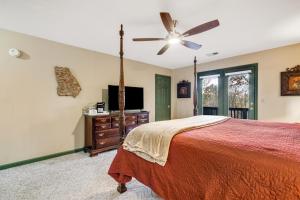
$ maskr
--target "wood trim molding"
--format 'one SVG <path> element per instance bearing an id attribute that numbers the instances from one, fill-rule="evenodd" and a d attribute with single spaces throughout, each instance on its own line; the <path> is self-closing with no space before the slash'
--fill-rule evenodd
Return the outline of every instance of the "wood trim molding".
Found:
<path id="1" fill-rule="evenodd" d="M 19 166 L 29 164 L 36 162 L 45 160 L 49 159 L 66 155 L 79 152 L 84 150 L 84 148 L 79 148 L 77 149 L 71 150 L 57 153 L 44 156 L 40 157 L 32 158 L 33 159 L 24 160 L 12 163 L 1 165 L 0 166 L 0 170 L 4 170 L 10 168 Z"/>

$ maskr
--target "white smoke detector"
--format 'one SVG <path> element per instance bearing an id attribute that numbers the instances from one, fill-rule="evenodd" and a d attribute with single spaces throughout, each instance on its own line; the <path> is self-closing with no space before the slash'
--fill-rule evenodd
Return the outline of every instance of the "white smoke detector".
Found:
<path id="1" fill-rule="evenodd" d="M 21 56 L 21 51 L 15 48 L 11 48 L 11 50 L 10 48 L 8 52 L 10 56 L 15 57 L 17 58 Z"/>

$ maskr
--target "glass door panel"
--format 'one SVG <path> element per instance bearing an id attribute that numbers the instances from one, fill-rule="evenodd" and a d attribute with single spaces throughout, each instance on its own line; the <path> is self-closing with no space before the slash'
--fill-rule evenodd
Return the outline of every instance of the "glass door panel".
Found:
<path id="1" fill-rule="evenodd" d="M 208 76 L 206 77 L 200 77 L 202 84 L 202 100 L 202 113 L 205 115 L 218 115 L 219 111 L 218 109 L 219 105 L 219 99 L 218 101 L 219 95 L 218 96 L 219 87 L 218 89 L 219 81 L 219 77 L 217 76 Z"/>
<path id="2" fill-rule="evenodd" d="M 248 119 L 249 105 L 250 100 L 249 97 L 250 90 L 249 83 L 249 78 L 250 78 L 249 74 L 238 74 L 236 75 L 231 75 L 227 77 L 228 97 L 228 116 L 231 116 L 235 118 L 246 119 Z"/>

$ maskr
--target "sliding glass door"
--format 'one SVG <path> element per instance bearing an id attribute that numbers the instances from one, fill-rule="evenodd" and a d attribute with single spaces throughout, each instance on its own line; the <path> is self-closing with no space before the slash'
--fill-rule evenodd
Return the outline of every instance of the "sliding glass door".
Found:
<path id="1" fill-rule="evenodd" d="M 220 74 L 205 74 L 207 75 L 200 76 L 198 80 L 201 86 L 200 89 L 200 95 L 199 102 L 201 106 L 201 108 L 200 113 L 206 115 L 218 115 L 223 112 L 221 111 L 222 107 L 221 108 L 222 102 L 222 98 L 220 98 L 222 95 L 222 88 L 218 87 L 222 84 L 220 81 Z"/>
<path id="2" fill-rule="evenodd" d="M 242 119 L 256 119 L 257 117 L 257 64 L 251 64 L 253 65 L 248 65 L 231 68 L 222 69 L 198 73 L 198 91 L 199 97 L 198 108 L 200 114 L 209 115 L 224 115 Z"/>

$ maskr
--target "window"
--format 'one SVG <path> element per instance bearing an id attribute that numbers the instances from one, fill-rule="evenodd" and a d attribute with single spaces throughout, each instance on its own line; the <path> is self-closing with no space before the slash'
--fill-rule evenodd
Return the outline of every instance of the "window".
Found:
<path id="1" fill-rule="evenodd" d="M 251 64 L 253 65 L 248 65 L 231 68 L 227 68 L 223 69 L 204 72 L 198 72 L 198 84 L 199 92 L 198 90 L 199 100 L 198 108 L 200 114 L 209 115 L 225 115 L 230 116 L 235 118 L 248 119 L 256 119 L 257 117 L 257 64 Z"/>

